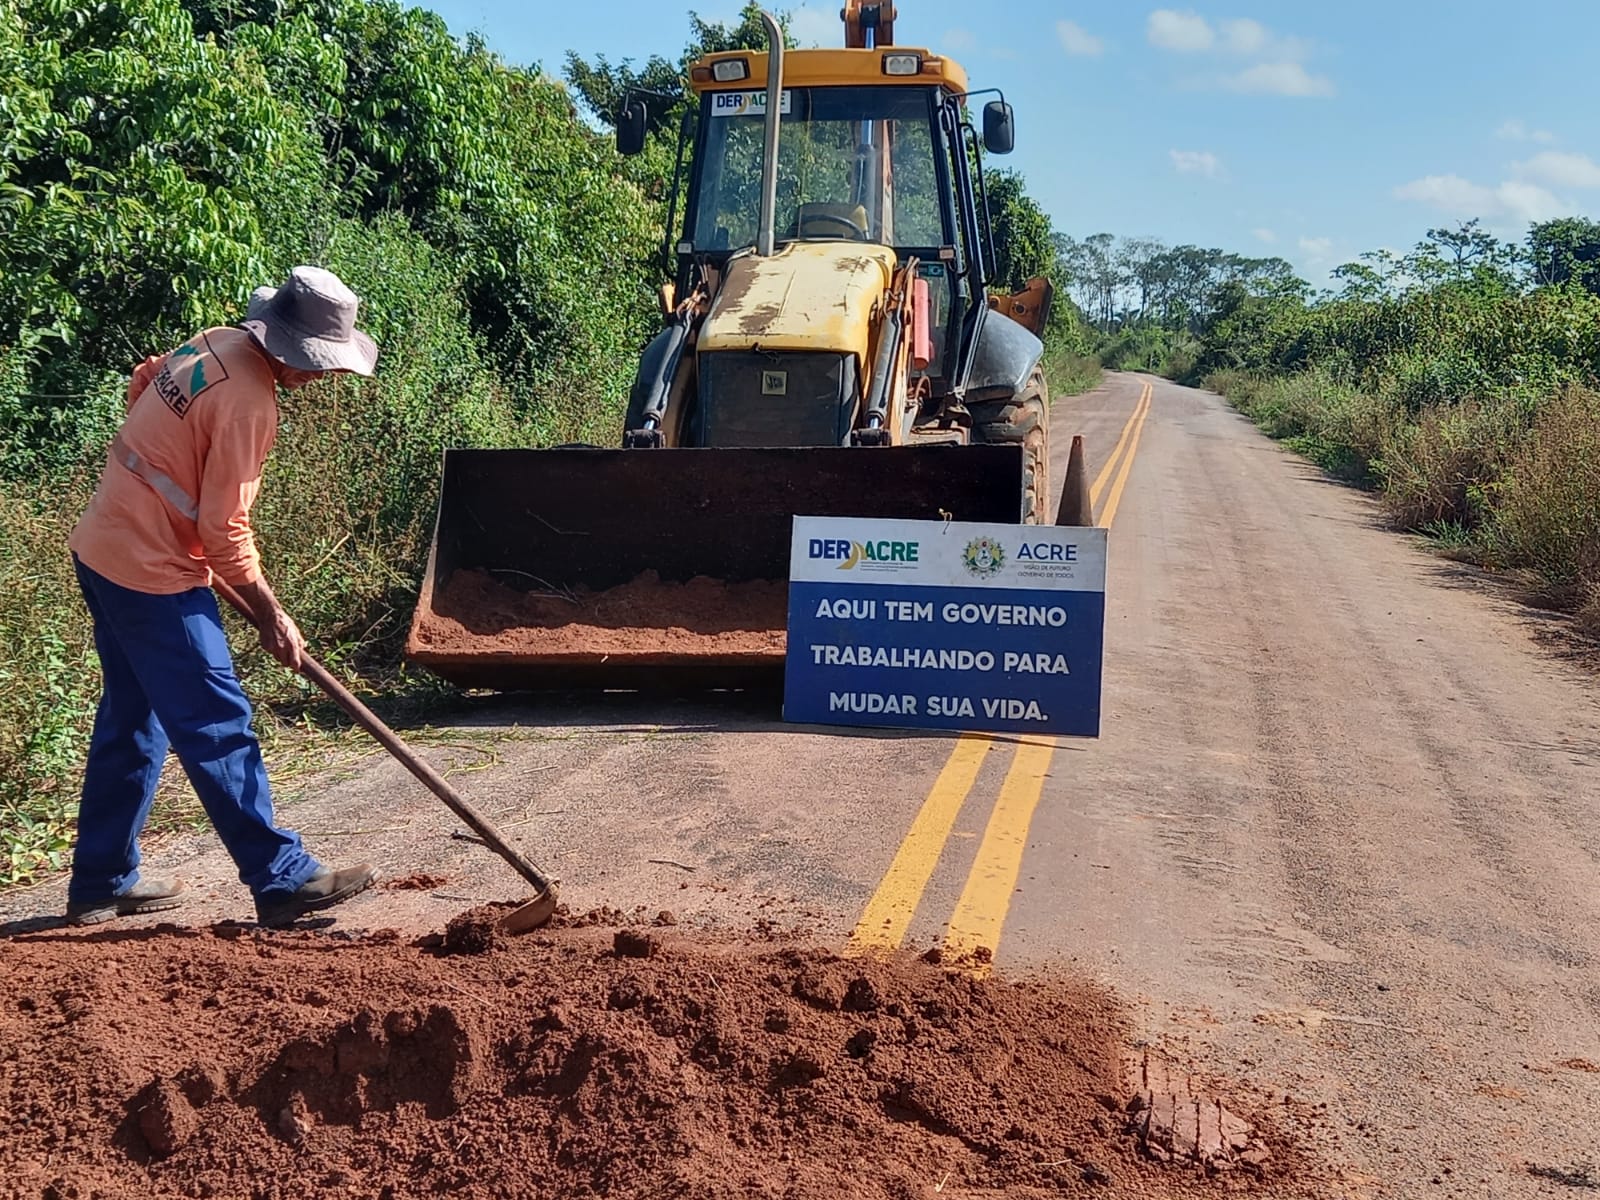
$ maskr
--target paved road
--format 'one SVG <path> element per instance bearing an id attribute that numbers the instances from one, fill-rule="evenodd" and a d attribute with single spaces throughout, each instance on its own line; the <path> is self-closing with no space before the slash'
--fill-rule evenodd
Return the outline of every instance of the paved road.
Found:
<path id="1" fill-rule="evenodd" d="M 1261 437 L 1215 397 L 1144 377 L 1114 376 L 1097 392 L 1056 405 L 1057 478 L 1073 431 L 1085 433 L 1101 523 L 1111 523 L 1104 736 L 1095 742 L 823 732 L 782 726 L 766 698 L 528 707 L 491 699 L 430 753 L 561 877 L 570 903 L 674 910 L 681 920 L 744 926 L 761 917 L 839 944 L 987 945 L 1005 974 L 1076 963 L 1133 999 L 1145 1034 L 1210 1069 L 1326 1108 L 1351 1195 L 1572 1195 L 1529 1164 L 1583 1182 L 1585 1160 L 1600 1162 L 1600 688 L 1546 645 L 1538 618 L 1383 529 L 1369 499 L 1332 485 Z M 481 849 L 448 837 L 454 822 L 393 764 L 370 757 L 300 787 L 292 818 L 329 857 L 374 856 L 392 876 L 427 869 L 450 879 L 437 893 L 379 891 L 348 906 L 346 924 L 435 924 L 468 899 L 515 895 L 518 881 Z M 154 856 L 203 883 L 201 916 L 243 915 L 241 893 L 209 839 L 176 839 Z M 0 920 L 58 903 L 53 887 L 0 898 Z"/>

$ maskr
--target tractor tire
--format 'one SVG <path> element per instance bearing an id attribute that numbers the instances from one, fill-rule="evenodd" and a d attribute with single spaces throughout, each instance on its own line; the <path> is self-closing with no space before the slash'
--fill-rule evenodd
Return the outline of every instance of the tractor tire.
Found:
<path id="1" fill-rule="evenodd" d="M 1049 453 L 1049 403 L 1047 386 L 1042 371 L 1036 367 L 1021 393 L 1006 400 L 969 405 L 974 418 L 972 441 L 983 444 L 1019 444 L 1025 447 L 1024 470 L 1023 521 L 1032 524 L 1051 524 L 1053 519 L 1050 502 Z"/>

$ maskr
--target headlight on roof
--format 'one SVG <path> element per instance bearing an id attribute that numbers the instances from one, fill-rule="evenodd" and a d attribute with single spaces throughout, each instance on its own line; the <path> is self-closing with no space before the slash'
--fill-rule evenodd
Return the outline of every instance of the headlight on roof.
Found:
<path id="1" fill-rule="evenodd" d="M 920 74 L 922 65 L 921 56 L 916 54 L 894 53 L 883 56 L 883 73 L 890 76 L 914 76 Z"/>
<path id="2" fill-rule="evenodd" d="M 749 77 L 750 70 L 748 60 L 743 58 L 720 60 L 712 64 L 712 74 L 715 81 L 724 83 L 740 81 Z"/>

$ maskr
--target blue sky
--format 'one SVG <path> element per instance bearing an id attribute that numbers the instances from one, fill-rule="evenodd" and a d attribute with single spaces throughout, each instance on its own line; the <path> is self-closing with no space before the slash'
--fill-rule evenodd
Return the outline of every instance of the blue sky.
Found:
<path id="1" fill-rule="evenodd" d="M 947 52 L 967 66 L 974 88 L 1002 86 L 1017 112 L 1018 146 L 1011 160 L 1059 229 L 1079 237 L 1102 231 L 1284 256 L 1319 285 L 1333 266 L 1374 248 L 1408 249 L 1429 226 L 1478 216 L 1503 236 L 1520 238 L 1530 220 L 1600 212 L 1600 82 L 1593 55 L 1600 44 L 1600 0 L 1438 0 L 1287 0 L 1172 7 L 1101 0 L 1053 3 L 1042 0 L 899 0 L 898 42 Z M 433 0 L 456 33 L 475 30 L 508 59 L 558 72 L 567 49 L 619 59 L 682 52 L 691 6 L 708 20 L 732 17 L 738 0 L 612 0 L 603 4 L 514 3 L 510 0 Z M 839 0 L 774 1 L 804 44 L 840 44 Z"/>

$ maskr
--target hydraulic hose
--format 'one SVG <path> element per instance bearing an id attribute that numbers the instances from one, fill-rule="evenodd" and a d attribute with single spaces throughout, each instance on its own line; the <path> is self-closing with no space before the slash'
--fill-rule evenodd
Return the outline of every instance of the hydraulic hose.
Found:
<path id="1" fill-rule="evenodd" d="M 671 391 L 689 335 L 694 313 L 686 308 L 673 315 L 664 332 L 667 336 L 659 348 L 651 347 L 657 352 L 647 355 L 648 362 L 642 364 L 646 369 L 635 386 L 644 395 L 641 411 L 643 430 L 654 430 L 660 426 L 670 399 Z"/>

